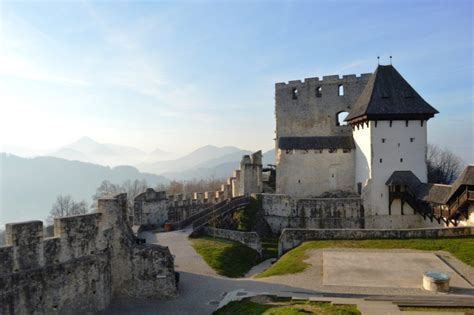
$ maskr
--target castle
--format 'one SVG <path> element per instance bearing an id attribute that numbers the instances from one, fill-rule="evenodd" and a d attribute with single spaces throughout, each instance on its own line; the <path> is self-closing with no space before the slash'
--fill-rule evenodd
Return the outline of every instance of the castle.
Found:
<path id="1" fill-rule="evenodd" d="M 392 65 L 379 65 L 373 74 L 328 76 L 284 83 L 277 83 L 275 87 L 276 143 L 276 194 L 285 196 L 285 202 L 294 204 L 306 199 L 306 208 L 293 209 L 294 216 L 320 217 L 324 222 L 306 224 L 305 227 L 328 227 L 328 221 L 334 220 L 334 210 L 324 216 L 327 206 L 317 207 L 318 215 L 307 215 L 308 207 L 315 209 L 316 201 L 323 202 L 324 198 L 331 197 L 333 203 L 339 200 L 344 203 L 344 207 L 334 208 L 341 223 L 329 225 L 333 227 L 411 228 L 440 225 L 440 221 L 426 220 L 416 212 L 425 211 L 417 198 L 416 191 L 412 191 L 414 201 L 407 198 L 396 198 L 394 192 L 405 191 L 411 182 L 427 183 L 426 155 L 427 151 L 427 123 L 438 112 L 419 95 Z M 450 186 L 425 184 L 424 194 L 434 198 L 421 200 L 426 203 L 443 204 L 435 198 L 441 193 L 449 194 Z M 273 204 L 283 197 L 267 197 L 272 205 L 267 207 L 269 216 L 292 217 L 291 211 L 277 212 Z M 364 218 L 357 222 L 350 218 Z"/>
<path id="2" fill-rule="evenodd" d="M 427 184 L 427 123 L 438 112 L 417 93 L 392 65 L 379 65 L 373 74 L 331 76 L 279 83 L 275 85 L 276 144 L 276 169 L 270 169 L 271 176 L 265 178 L 261 151 L 242 157 L 240 166 L 218 191 L 194 192 L 172 195 L 150 189 L 134 197 L 133 213 L 128 213 L 126 194 L 100 198 L 97 213 L 54 219 L 54 237 L 43 237 L 43 223 L 39 221 L 6 224 L 6 246 L 0 246 L 0 314 L 33 313 L 88 313 L 104 310 L 113 298 L 169 298 L 178 295 L 173 256 L 169 249 L 155 244 L 146 244 L 136 236 L 140 229 L 180 229 L 191 227 L 193 232 L 200 232 L 238 241 L 261 252 L 260 231 L 244 232 L 211 227 L 210 222 L 229 220 L 235 211 L 258 201 L 257 216 L 265 230 L 279 236 L 279 254 L 310 239 L 332 239 L 434 237 L 464 235 L 472 235 L 474 228 L 419 229 L 425 227 L 443 227 L 455 225 L 474 226 L 474 165 L 469 165 L 452 185 Z M 275 191 L 271 191 L 271 178 L 275 178 Z"/>

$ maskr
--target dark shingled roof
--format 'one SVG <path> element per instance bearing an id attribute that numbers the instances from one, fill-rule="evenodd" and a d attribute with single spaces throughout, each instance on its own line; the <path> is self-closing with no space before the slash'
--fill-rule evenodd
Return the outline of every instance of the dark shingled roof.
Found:
<path id="1" fill-rule="evenodd" d="M 322 137 L 280 137 L 279 140 L 278 146 L 280 149 L 287 150 L 298 149 L 302 150 L 315 149 L 354 149 L 355 145 L 352 136 L 326 136 Z"/>
<path id="2" fill-rule="evenodd" d="M 392 174 L 386 182 L 386 185 L 406 185 L 414 192 L 416 192 L 418 187 L 421 183 L 421 182 L 418 178 L 413 172 L 409 171 L 396 171 L 392 173 Z"/>
<path id="3" fill-rule="evenodd" d="M 345 120 L 348 121 L 365 116 L 369 119 L 427 119 L 433 117 L 438 111 L 425 101 L 410 85 L 399 73 L 392 65 L 379 65 L 374 73 L 369 80 L 362 93 Z"/>
<path id="4" fill-rule="evenodd" d="M 451 185 L 433 184 L 429 184 L 423 183 L 419 186 L 417 194 L 417 198 L 429 202 L 439 204 L 445 204 L 446 197 L 450 195 L 451 189 Z"/>
<path id="5" fill-rule="evenodd" d="M 448 197 L 447 195 L 446 202 L 457 192 L 459 188 L 466 185 L 473 186 L 474 186 L 474 164 L 469 164 L 464 170 L 452 185 L 451 193 L 450 193 Z"/>
<path id="6" fill-rule="evenodd" d="M 440 204 L 444 204 L 446 199 L 449 195 L 451 191 L 451 186 L 449 185 L 432 184 L 422 183 L 415 174 L 410 171 L 394 171 L 386 183 L 386 185 L 407 185 L 411 191 L 415 194 L 417 199 L 432 203 Z"/>

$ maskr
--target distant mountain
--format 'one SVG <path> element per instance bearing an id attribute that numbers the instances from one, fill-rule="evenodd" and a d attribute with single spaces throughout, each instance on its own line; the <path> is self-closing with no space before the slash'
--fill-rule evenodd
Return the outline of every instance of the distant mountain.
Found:
<path id="1" fill-rule="evenodd" d="M 180 172 L 187 169 L 194 168 L 200 164 L 213 159 L 217 159 L 233 153 L 242 152 L 247 152 L 235 147 L 230 146 L 218 147 L 210 145 L 207 145 L 196 150 L 180 158 L 174 160 L 160 161 L 152 163 L 143 163 L 136 165 L 140 170 L 157 174 Z"/>
<path id="2" fill-rule="evenodd" d="M 51 156 L 65 159 L 92 163 L 111 166 L 124 165 L 134 165 L 153 158 L 153 161 L 166 158 L 166 153 L 158 149 L 152 152 L 151 157 L 148 153 L 134 147 L 105 143 L 100 143 L 88 137 L 83 137 L 75 142 L 65 146 L 56 151 L 50 153 L 48 156 Z"/>
<path id="3" fill-rule="evenodd" d="M 165 172 L 161 174 L 167 178 L 177 180 L 203 179 L 210 178 L 227 178 L 232 176 L 234 170 L 238 170 L 240 167 L 240 162 L 243 155 L 249 154 L 253 153 L 250 151 L 241 150 L 216 158 L 208 160 L 183 171 L 171 172 Z M 265 168 L 269 164 L 275 164 L 275 150 L 273 149 L 264 153 L 262 159 L 262 163 Z"/>
<path id="4" fill-rule="evenodd" d="M 84 200 L 91 205 L 93 193 L 103 180 L 108 180 L 114 183 L 121 183 L 127 180 L 144 179 L 153 187 L 160 183 L 166 184 L 170 181 L 162 176 L 139 172 L 136 168 L 129 166 L 109 167 L 76 161 L 70 161 L 58 158 L 50 157 L 22 158 L 14 155 L 1 153 L 0 158 L 0 169 L 1 173 L 0 182 L 0 226 L 8 222 L 38 219 L 42 220 L 46 218 L 58 194 L 69 194 L 76 200 Z"/>

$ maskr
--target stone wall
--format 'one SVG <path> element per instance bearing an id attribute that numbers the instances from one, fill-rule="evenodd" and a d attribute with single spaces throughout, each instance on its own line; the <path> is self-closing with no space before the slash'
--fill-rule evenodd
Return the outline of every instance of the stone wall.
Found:
<path id="1" fill-rule="evenodd" d="M 168 220 L 169 202 L 165 191 L 156 192 L 153 188 L 148 188 L 146 191 L 138 195 L 134 198 L 133 211 L 134 211 L 133 218 L 133 225 L 140 225 L 146 227 L 161 227 Z"/>
<path id="2" fill-rule="evenodd" d="M 285 228 L 364 228 L 363 212 L 361 205 L 361 199 L 357 197 L 337 198 L 294 198 L 287 195 L 269 194 L 261 194 L 262 198 L 262 208 L 263 214 L 273 233 L 278 234 Z"/>
<path id="3" fill-rule="evenodd" d="M 414 229 L 400 229 L 396 230 L 376 229 L 290 229 L 284 229 L 279 240 L 279 257 L 291 249 L 298 246 L 306 241 L 315 240 L 326 240 L 345 239 L 349 240 L 366 239 L 394 239 L 417 238 L 457 237 L 474 235 L 474 227 L 453 227 L 451 228 L 436 228 Z"/>
<path id="4" fill-rule="evenodd" d="M 53 313 L 72 314 L 92 313 L 105 309 L 112 297 L 142 297 L 164 298 L 176 296 L 177 292 L 174 274 L 174 264 L 172 255 L 167 247 L 145 244 L 137 245 L 138 241 L 127 224 L 126 215 L 126 194 L 121 194 L 116 197 L 98 200 L 98 213 L 54 219 L 54 237 L 43 238 L 43 223 L 39 221 L 6 224 L 6 245 L 0 247 L 0 314 L 49 314 Z"/>
<path id="5" fill-rule="evenodd" d="M 325 76 L 321 79 L 317 78 L 308 78 L 303 81 L 297 80 L 275 84 L 275 100 L 276 132 L 277 140 L 281 137 L 330 136 L 349 136 L 352 134 L 350 126 L 339 126 L 337 123 L 337 117 L 339 112 L 349 112 L 351 108 L 362 92 L 372 74 L 363 74 L 359 77 L 353 74 L 349 75 L 345 75 L 341 78 L 337 75 Z M 344 95 L 340 95 L 339 89 L 342 85 Z"/>
<path id="6" fill-rule="evenodd" d="M 233 230 L 213 228 L 214 227 L 205 227 L 200 230 L 204 235 L 236 241 L 253 249 L 258 252 L 259 255 L 262 256 L 262 246 L 261 241 L 259 235 L 255 232 L 246 232 Z"/>
<path id="7" fill-rule="evenodd" d="M 299 150 L 287 150 L 277 149 L 277 159 L 276 190 L 277 194 L 286 194 L 296 197 L 315 197 L 323 195 L 325 192 L 344 191 L 354 193 L 355 171 L 355 154 L 354 150 L 347 149 Z"/>

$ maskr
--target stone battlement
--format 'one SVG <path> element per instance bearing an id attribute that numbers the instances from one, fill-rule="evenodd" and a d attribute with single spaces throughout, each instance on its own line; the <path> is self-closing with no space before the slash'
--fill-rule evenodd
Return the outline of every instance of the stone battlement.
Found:
<path id="1" fill-rule="evenodd" d="M 12 314 L 88 313 L 105 309 L 112 297 L 151 297 L 155 298 L 172 297 L 177 295 L 173 258 L 167 247 L 151 244 L 140 244 L 128 225 L 126 215 L 126 193 L 98 200 L 98 212 L 82 215 L 54 219 L 54 236 L 45 238 L 43 234 L 43 222 L 37 221 L 6 224 L 6 245 L 0 248 L 0 314 Z"/>
<path id="2" fill-rule="evenodd" d="M 89 214 L 60 218 L 54 220 L 54 237 L 43 238 L 43 222 L 39 221 L 33 221 L 7 224 L 5 233 L 6 245 L 0 248 L 0 275 L 13 272 L 18 272 L 41 267 L 51 264 L 60 264 L 72 259 L 77 259 L 91 255 L 104 250 L 107 246 L 107 239 L 100 240 L 98 236 L 99 232 L 99 221 L 102 215 L 101 213 L 93 213 Z"/>
<path id="3" fill-rule="evenodd" d="M 342 77 L 339 75 L 327 75 L 322 77 L 322 80 L 318 77 L 305 78 L 304 80 L 291 80 L 287 83 L 283 82 L 279 82 L 275 84 L 276 88 L 296 87 L 301 86 L 305 84 L 317 83 L 321 85 L 325 84 L 344 83 L 361 79 L 368 79 L 373 73 L 363 73 L 359 75 L 353 74 L 343 75 Z"/>

